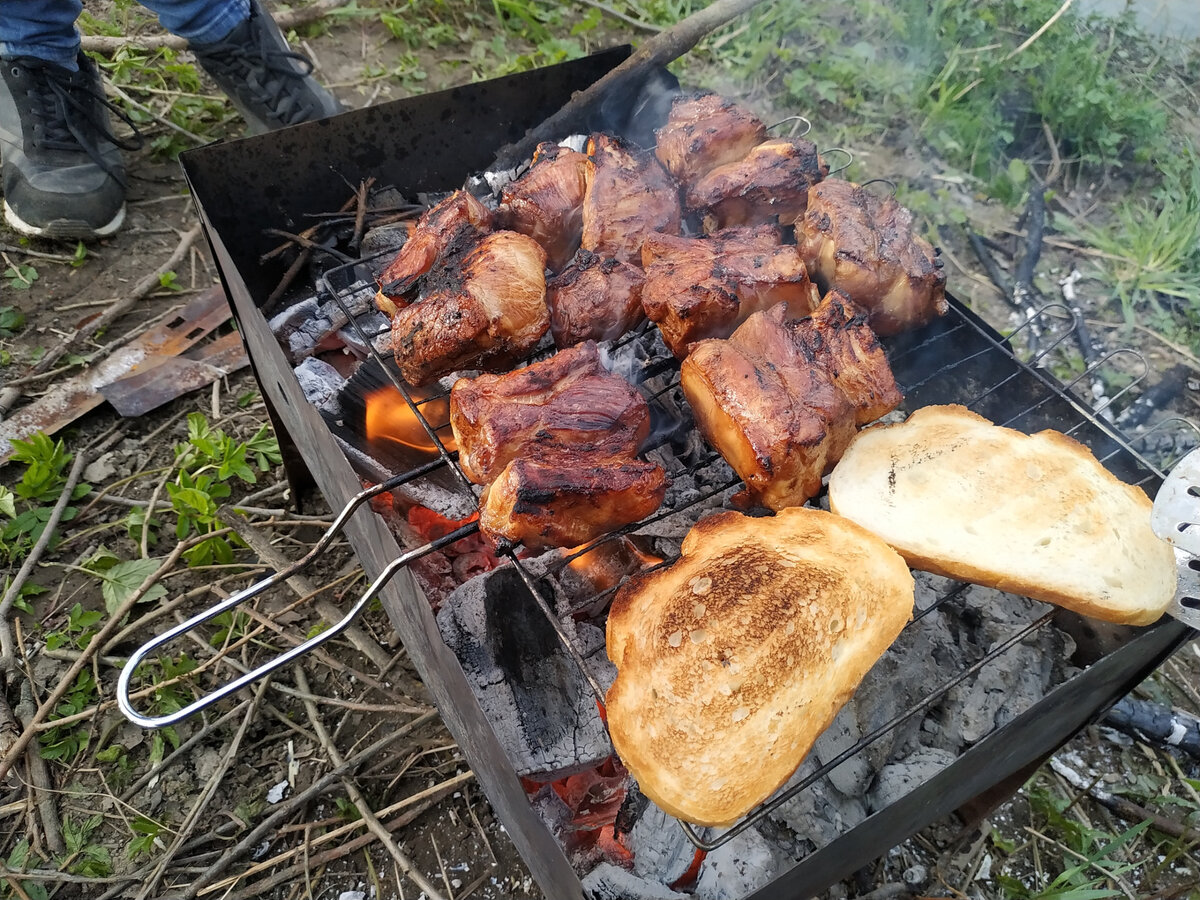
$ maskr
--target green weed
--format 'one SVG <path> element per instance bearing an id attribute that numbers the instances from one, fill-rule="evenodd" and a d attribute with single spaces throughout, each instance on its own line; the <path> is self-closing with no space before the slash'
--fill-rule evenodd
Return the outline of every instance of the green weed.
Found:
<path id="1" fill-rule="evenodd" d="M 3 272 L 3 276 L 11 290 L 18 291 L 28 290 L 39 277 L 37 269 L 31 265 L 15 264 L 7 267 Z"/>
<path id="2" fill-rule="evenodd" d="M 89 744 L 90 732 L 86 722 L 58 726 L 49 729 L 39 736 L 39 753 L 45 759 L 69 762 L 79 755 Z M 77 676 L 75 682 L 60 701 L 50 717 L 50 722 L 80 713 L 95 703 L 98 697 L 98 688 L 90 671 L 84 668 Z"/>
<path id="3" fill-rule="evenodd" d="M 12 460 L 25 466 L 21 479 L 12 490 L 0 495 L 0 521 L 7 518 L 0 533 L 0 562 L 10 563 L 22 559 L 40 537 L 67 482 L 66 469 L 72 458 L 61 440 L 56 442 L 39 433 L 27 440 L 14 440 Z M 78 483 L 72 491 L 72 499 L 79 499 L 91 490 L 90 484 Z M 62 513 L 60 522 L 68 522 L 76 516 L 78 510 L 69 504 Z"/>

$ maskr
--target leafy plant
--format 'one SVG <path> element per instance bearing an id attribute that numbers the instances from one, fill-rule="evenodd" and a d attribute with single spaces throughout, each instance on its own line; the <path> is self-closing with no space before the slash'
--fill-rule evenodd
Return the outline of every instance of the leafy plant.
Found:
<path id="1" fill-rule="evenodd" d="M 25 315 L 19 310 L 10 306 L 0 306 L 0 338 L 6 338 L 11 337 L 25 325 Z"/>
<path id="2" fill-rule="evenodd" d="M 5 269 L 3 275 L 11 290 L 19 291 L 28 290 L 39 277 L 37 269 L 33 265 L 13 264 Z"/>
<path id="3" fill-rule="evenodd" d="M 7 519 L 0 531 L 0 562 L 9 562 L 22 558 L 40 537 L 67 482 L 66 469 L 72 458 L 62 441 L 53 441 L 39 432 L 29 439 L 12 441 L 14 461 L 25 465 L 25 469 L 13 492 L 0 497 L 0 515 Z M 79 499 L 91 490 L 90 484 L 78 483 L 72 491 L 71 499 Z M 63 511 L 60 521 L 69 522 L 77 513 L 77 509 L 69 504 Z"/>
<path id="4" fill-rule="evenodd" d="M 160 836 L 165 829 L 162 825 L 144 816 L 139 815 L 129 824 L 133 835 L 126 848 L 127 857 L 134 859 L 145 853 L 149 853 L 156 848 L 163 848 Z"/>
<path id="5" fill-rule="evenodd" d="M 47 760 L 70 761 L 86 748 L 89 742 L 89 731 L 85 724 L 77 723 L 50 728 L 39 737 L 40 755 Z M 75 682 L 56 707 L 50 717 L 51 721 L 72 716 L 86 709 L 96 701 L 98 694 L 97 686 L 90 671 L 85 669 L 79 672 Z"/>
<path id="6" fill-rule="evenodd" d="M 74 874 L 94 878 L 102 878 L 111 874 L 113 870 L 111 856 L 107 848 L 101 844 L 92 842 L 93 835 L 101 826 L 103 817 L 95 814 L 77 825 L 71 817 L 64 817 L 62 824 L 62 833 L 68 856 L 66 860 L 68 871 Z"/>
<path id="7" fill-rule="evenodd" d="M 253 484 L 257 481 L 257 471 L 265 471 L 282 460 L 277 441 L 265 424 L 246 442 L 239 442 L 221 430 L 212 428 L 202 414 L 194 413 L 188 416 L 188 441 L 175 447 L 175 456 L 179 471 L 174 484 L 167 484 L 168 494 L 177 517 L 176 535 L 180 540 L 191 534 L 203 535 L 223 528 L 217 514 L 219 503 L 230 496 L 231 488 L 227 482 L 234 479 Z M 213 536 L 185 553 L 190 565 L 228 564 L 233 562 L 233 545 L 226 538 Z"/>

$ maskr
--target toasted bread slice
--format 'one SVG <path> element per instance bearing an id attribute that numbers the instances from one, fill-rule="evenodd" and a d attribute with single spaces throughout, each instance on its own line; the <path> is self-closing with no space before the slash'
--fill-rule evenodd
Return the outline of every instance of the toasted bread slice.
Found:
<path id="1" fill-rule="evenodd" d="M 764 519 L 727 511 L 700 521 L 684 539 L 681 558 L 668 568 L 634 578 L 623 587 L 613 602 L 607 625 L 607 650 L 619 673 L 607 696 L 607 718 L 614 746 L 644 793 L 668 813 L 701 825 L 728 825 L 770 795 L 788 779 L 873 665 L 910 619 L 914 598 L 914 582 L 901 557 L 855 523 L 816 509 L 790 508 Z"/>
<path id="2" fill-rule="evenodd" d="M 1076 612 L 1117 623 L 1143 625 L 1158 620 L 1172 600 L 1177 586 L 1173 548 L 1153 534 L 1150 524 L 1151 502 L 1142 490 L 1121 482 L 1101 465 L 1086 447 L 1058 432 L 1048 430 L 1030 435 L 999 426 L 961 406 L 934 406 L 915 411 L 904 423 L 867 429 L 855 438 L 830 478 L 830 508 L 874 532 L 894 547 L 912 567 L 1062 605 Z"/>

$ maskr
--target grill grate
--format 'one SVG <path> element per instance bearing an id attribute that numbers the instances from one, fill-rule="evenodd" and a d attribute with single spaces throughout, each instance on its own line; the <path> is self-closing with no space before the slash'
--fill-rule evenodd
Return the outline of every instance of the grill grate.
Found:
<path id="1" fill-rule="evenodd" d="M 907 412 L 932 403 L 960 403 L 1000 424 L 1028 431 L 1054 427 L 1088 445 L 1120 477 L 1140 486 L 1162 479 L 1159 469 L 1112 428 L 1102 415 L 1144 379 L 1149 367 L 1135 351 L 1121 350 L 1102 357 L 1063 385 L 1042 369 L 1071 338 L 1078 323 L 1075 312 L 1056 303 L 1029 317 L 1004 342 L 955 300 L 948 315 L 920 331 L 885 342 L 888 358 L 905 399 L 901 408 Z M 782 790 L 720 834 L 679 821 L 689 841 L 700 851 L 713 851 L 753 827 L 829 772 L 934 704 L 1054 619 L 1053 609 L 1024 626 L 990 650 L 984 656 L 794 784 Z M 479 487 L 469 482 L 434 426 L 421 413 L 422 405 L 447 397 L 447 391 L 422 400 L 414 399 L 394 361 L 377 352 L 375 340 L 382 332 L 368 334 L 349 311 L 349 297 L 375 288 L 359 262 L 333 268 L 323 277 L 323 287 L 346 312 L 364 344 L 437 447 L 440 463 L 453 471 L 457 479 L 478 499 Z M 648 323 L 613 344 L 615 350 L 637 343 L 649 354 L 634 382 L 653 410 L 657 404 L 664 417 L 674 414 L 660 402 L 679 386 L 677 361 L 655 338 L 655 328 Z M 605 695 L 529 568 L 511 549 L 501 554 L 512 564 L 602 705 Z M 699 504 L 737 488 L 742 482 L 735 476 L 677 507 L 665 508 L 645 520 L 596 539 L 552 564 L 546 571 L 550 575 L 604 543 L 651 523 L 692 513 Z M 1094 410 L 1073 391 L 1097 377 L 1103 368 L 1120 363 L 1133 373 L 1123 388 Z M 1025 331 L 1056 336 L 1025 363 L 1012 352 L 1012 341 Z M 908 628 L 959 596 L 969 586 L 961 582 L 915 614 Z M 568 606 L 565 615 L 591 607 L 617 593 L 620 584 Z M 474 531 L 461 529 L 420 549 L 428 553 Z M 720 456 L 712 450 L 693 465 L 693 470 L 718 462 Z M 671 376 L 665 386 L 652 388 L 647 383 L 665 375 Z M 540 349 L 529 361 L 549 356 L 553 347 Z M 1030 402 L 1014 405 L 1013 396 L 1031 397 Z M 1196 428 L 1184 420 L 1176 420 L 1180 427 Z M 652 568 L 668 566 L 675 560 L 667 559 Z M 416 559 L 417 551 L 403 556 Z"/>

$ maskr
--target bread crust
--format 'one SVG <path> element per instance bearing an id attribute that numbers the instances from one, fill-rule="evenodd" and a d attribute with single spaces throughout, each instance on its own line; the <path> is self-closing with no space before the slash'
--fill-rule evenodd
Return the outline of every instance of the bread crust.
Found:
<path id="1" fill-rule="evenodd" d="M 1153 534 L 1150 524 L 1151 501 L 1141 489 L 1122 482 L 1105 469 L 1082 443 L 1051 429 L 1031 435 L 997 425 L 964 407 L 951 405 L 918 409 L 903 423 L 866 429 L 856 437 L 829 479 L 830 509 L 870 529 L 894 547 L 911 567 L 1052 603 L 1086 615 L 1121 624 L 1146 625 L 1160 618 L 1172 600 L 1177 586 L 1173 548 Z"/>
<path id="2" fill-rule="evenodd" d="M 819 510 L 794 507 L 762 519 L 726 511 L 698 522 L 684 540 L 680 558 L 671 567 L 633 578 L 616 595 L 607 623 L 607 650 L 619 673 L 607 696 L 607 719 L 614 747 L 647 796 L 670 814 L 700 825 L 728 825 L 775 792 L 790 777 L 870 669 L 909 620 L 913 608 L 914 582 L 904 561 L 882 541 L 850 521 Z"/>

